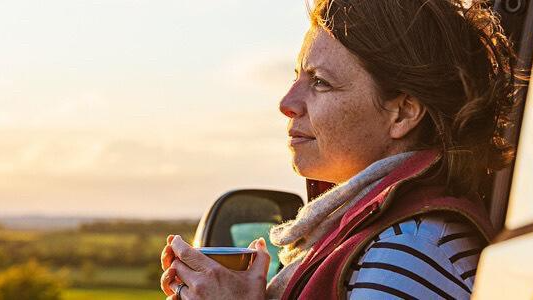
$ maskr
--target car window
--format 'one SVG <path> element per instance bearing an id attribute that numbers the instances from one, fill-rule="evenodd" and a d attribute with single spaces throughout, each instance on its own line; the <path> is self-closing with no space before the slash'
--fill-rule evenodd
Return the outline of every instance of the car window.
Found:
<path id="1" fill-rule="evenodd" d="M 275 224 L 273 223 L 241 223 L 232 225 L 231 229 L 231 235 L 233 240 L 233 244 L 237 247 L 247 247 L 254 240 L 261 237 L 267 237 L 271 227 Z M 266 239 L 267 245 L 268 250 L 271 258 L 269 267 L 268 276 L 268 281 L 277 273 L 280 266 L 279 258 L 277 254 L 280 249 L 272 244 L 269 239 Z"/>

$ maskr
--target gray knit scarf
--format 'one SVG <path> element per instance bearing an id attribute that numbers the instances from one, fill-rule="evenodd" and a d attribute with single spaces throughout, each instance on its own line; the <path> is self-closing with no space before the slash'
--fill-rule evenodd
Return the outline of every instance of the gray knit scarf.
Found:
<path id="1" fill-rule="evenodd" d="M 405 152 L 385 158 L 374 163 L 347 181 L 336 186 L 313 201 L 306 204 L 299 211 L 295 219 L 274 227 L 270 232 L 270 239 L 273 244 L 282 248 L 279 254 L 280 260 L 285 267 L 269 282 L 267 289 L 267 299 L 280 299 L 290 279 L 301 263 L 313 245 L 335 226 L 342 216 L 372 189 L 377 186 L 382 179 L 403 162 L 412 156 L 416 152 Z"/>

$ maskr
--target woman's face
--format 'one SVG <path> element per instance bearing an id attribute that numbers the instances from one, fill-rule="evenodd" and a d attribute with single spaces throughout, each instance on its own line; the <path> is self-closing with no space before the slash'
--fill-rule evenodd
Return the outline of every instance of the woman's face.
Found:
<path id="1" fill-rule="evenodd" d="M 294 169 L 301 175 L 308 178 L 337 183 L 347 180 L 375 161 L 388 155 L 391 141 L 389 134 L 389 118 L 386 112 L 376 106 L 375 102 L 379 96 L 371 77 L 358 62 L 357 58 L 327 32 L 319 28 L 311 28 L 307 34 L 298 59 L 296 80 L 280 104 L 280 109 L 289 119 L 289 146 L 292 152 Z"/>

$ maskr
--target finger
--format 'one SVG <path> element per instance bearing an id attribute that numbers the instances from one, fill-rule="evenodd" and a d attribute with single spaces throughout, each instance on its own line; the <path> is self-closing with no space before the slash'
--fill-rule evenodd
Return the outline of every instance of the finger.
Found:
<path id="1" fill-rule="evenodd" d="M 179 260 L 175 260 L 172 264 L 170 268 L 175 270 L 177 271 L 177 275 L 181 280 L 184 283 L 188 286 L 193 286 L 193 283 L 199 279 L 200 275 L 199 273 L 195 271 L 190 268 L 185 264 Z"/>
<path id="2" fill-rule="evenodd" d="M 256 256 L 249 270 L 253 273 L 261 274 L 266 277 L 268 271 L 270 260 L 270 256 L 268 252 L 264 238 L 259 238 L 255 244 L 255 248 L 257 251 Z"/>
<path id="3" fill-rule="evenodd" d="M 254 240 L 249 244 L 248 249 L 252 249 L 255 250 L 256 248 L 256 244 L 258 240 L 256 240 L 258 239 Z M 250 268 L 253 263 L 254 259 L 254 258 L 253 256 L 248 265 L 248 268 Z"/>
<path id="4" fill-rule="evenodd" d="M 165 271 L 170 267 L 170 266 L 172 262 L 175 258 L 175 256 L 170 245 L 166 245 L 168 246 L 165 246 L 161 254 L 161 266 L 164 272 Z"/>
<path id="5" fill-rule="evenodd" d="M 179 299 L 178 299 L 177 295 L 174 294 L 174 295 L 169 296 L 165 299 L 168 300 L 181 300 Z"/>
<path id="6" fill-rule="evenodd" d="M 169 296 L 173 294 L 173 292 L 170 286 L 172 282 L 177 282 L 177 276 L 176 278 L 177 271 L 174 269 L 169 269 L 163 273 L 160 280 L 160 286 L 162 291 L 168 296 Z"/>
<path id="7" fill-rule="evenodd" d="M 175 236 L 176 235 L 168 235 L 167 238 L 167 245 L 170 245 L 172 242 Z"/>
<path id="8" fill-rule="evenodd" d="M 200 272 L 204 272 L 208 270 L 220 267 L 218 263 L 211 259 L 206 256 L 196 249 L 195 249 L 188 244 L 178 235 L 176 235 L 171 244 L 172 249 L 175 255 L 184 263 L 193 270 Z"/>
<path id="9" fill-rule="evenodd" d="M 256 240 L 258 239 L 254 240 L 249 244 L 248 248 L 250 249 L 254 249 L 256 248 L 256 244 L 258 240 Z"/>

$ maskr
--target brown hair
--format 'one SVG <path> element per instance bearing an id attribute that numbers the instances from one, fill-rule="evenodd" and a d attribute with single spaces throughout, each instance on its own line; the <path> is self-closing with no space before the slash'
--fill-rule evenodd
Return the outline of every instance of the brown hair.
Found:
<path id="1" fill-rule="evenodd" d="M 478 192 L 480 182 L 488 171 L 500 169 L 508 164 L 513 158 L 513 149 L 502 136 L 502 130 L 510 121 L 508 117 L 514 104 L 514 95 L 516 91 L 515 76 L 513 68 L 514 53 L 510 42 L 505 36 L 497 18 L 486 1 L 473 1 L 468 8 L 459 0 L 317 0 L 310 14 L 313 26 L 319 26 L 329 32 L 356 56 L 373 78 L 381 95 L 381 102 L 404 93 L 417 98 L 427 109 L 426 117 L 421 124 L 419 142 L 426 147 L 439 147 L 444 155 L 441 167 L 437 174 L 446 178 L 449 194 L 462 195 Z"/>

